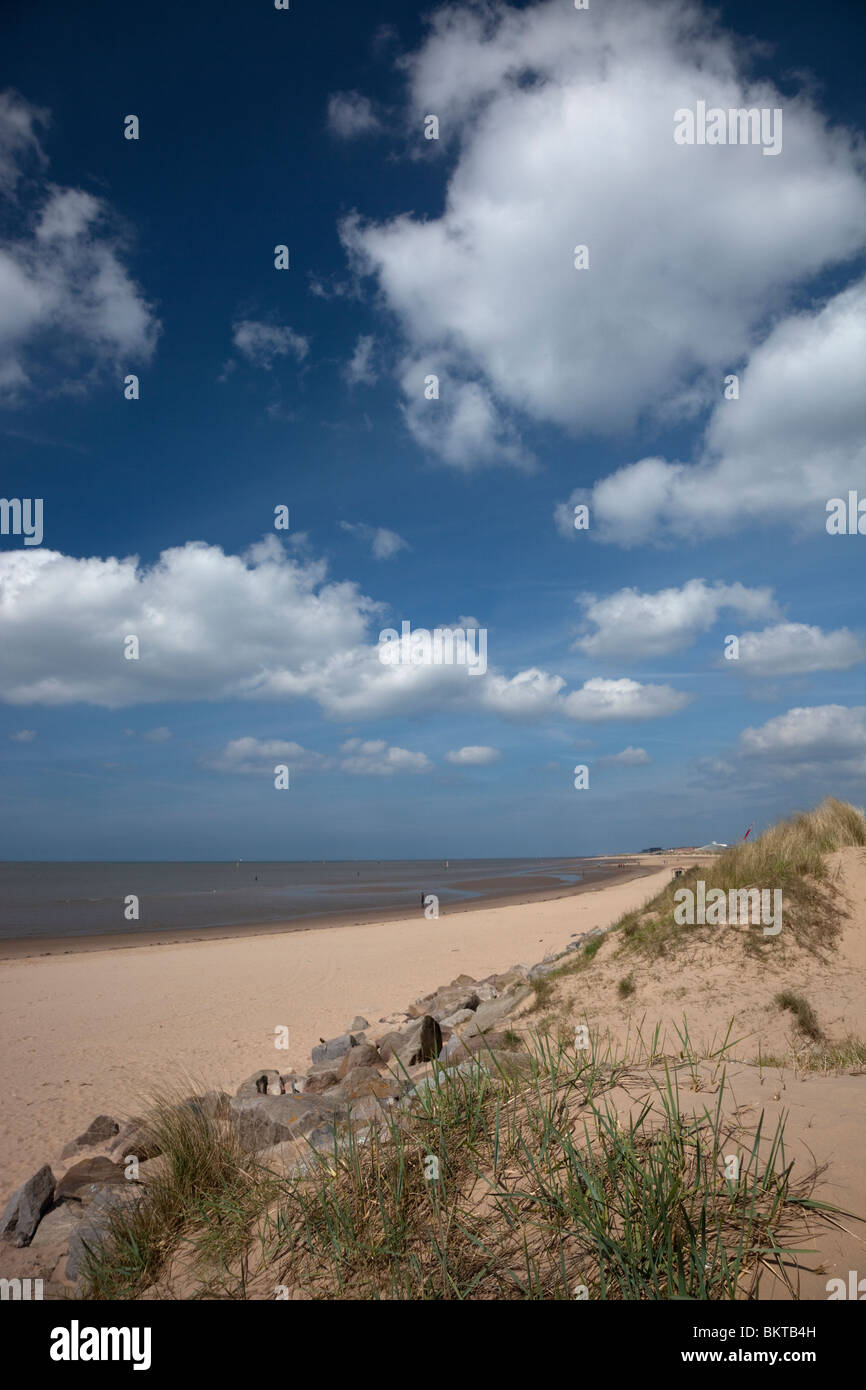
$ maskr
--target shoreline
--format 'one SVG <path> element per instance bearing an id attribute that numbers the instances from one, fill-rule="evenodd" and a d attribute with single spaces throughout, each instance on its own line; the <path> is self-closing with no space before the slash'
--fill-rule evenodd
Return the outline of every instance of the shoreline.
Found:
<path id="1" fill-rule="evenodd" d="M 408 908 L 402 906 L 391 908 L 372 908 L 328 913 L 281 922 L 239 923 L 217 926 L 141 930 L 134 934 L 121 932 L 67 936 L 12 937 L 0 940 L 0 962 L 5 961 L 153 947 L 268 937 L 413 920 Z M 625 867 L 590 871 L 580 883 L 496 894 L 450 904 L 440 910 L 439 921 L 454 915 L 554 901 L 645 877 L 666 866 L 656 855 L 650 863 L 630 863 Z M 422 915 L 419 907 L 413 915 Z"/>

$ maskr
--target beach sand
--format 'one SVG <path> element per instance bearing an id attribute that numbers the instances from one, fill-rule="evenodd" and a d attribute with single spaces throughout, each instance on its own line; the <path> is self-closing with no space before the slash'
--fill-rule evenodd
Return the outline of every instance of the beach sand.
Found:
<path id="1" fill-rule="evenodd" d="M 427 921 L 422 914 L 382 922 L 245 935 L 101 949 L 92 938 L 79 951 L 67 939 L 62 952 L 0 960 L 0 1084 L 5 1105 L 0 1154 L 0 1196 L 4 1196 L 46 1161 L 59 1176 L 68 1165 L 59 1159 L 60 1149 L 102 1112 L 121 1118 L 137 1112 L 151 1090 L 188 1080 L 233 1092 L 256 1068 L 305 1069 L 318 1039 L 341 1033 L 359 1012 L 370 1021 L 372 1035 L 386 1031 L 379 1021 L 464 972 L 478 979 L 565 948 L 573 934 L 607 926 L 654 895 L 671 878 L 669 865 L 638 878 L 585 888 L 547 900 L 458 911 Z M 289 1028 L 289 1050 L 274 1049 L 275 1028 Z"/>

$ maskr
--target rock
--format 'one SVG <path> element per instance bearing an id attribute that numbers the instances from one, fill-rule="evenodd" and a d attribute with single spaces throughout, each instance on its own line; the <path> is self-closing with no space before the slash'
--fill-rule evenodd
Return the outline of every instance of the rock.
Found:
<path id="1" fill-rule="evenodd" d="M 68 1247 L 71 1237 L 84 1217 L 85 1207 L 78 1201 L 62 1201 L 45 1213 L 31 1242 L 31 1248 L 38 1249 L 62 1245 Z"/>
<path id="2" fill-rule="evenodd" d="M 100 1115 L 95 1118 L 84 1132 L 64 1147 L 61 1154 L 62 1158 L 70 1157 L 85 1148 L 101 1146 L 107 1143 L 119 1132 L 120 1125 L 112 1116 Z"/>
<path id="3" fill-rule="evenodd" d="M 49 1165 L 44 1165 L 11 1195 L 0 1218 L 0 1237 L 18 1247 L 29 1245 L 42 1216 L 54 1198 L 55 1186 L 55 1177 Z"/>
<path id="4" fill-rule="evenodd" d="M 500 991 L 495 986 L 492 982 L 483 982 L 475 987 L 474 991 L 480 1003 L 487 1002 L 498 997 Z"/>
<path id="5" fill-rule="evenodd" d="M 283 1093 L 283 1085 L 282 1078 L 278 1070 L 272 1069 L 262 1069 L 254 1073 L 239 1086 L 235 1094 L 240 1097 L 247 1097 L 259 1094 L 267 1094 L 278 1095 Z"/>
<path id="6" fill-rule="evenodd" d="M 473 1011 L 468 1009 L 463 1009 L 456 1012 L 446 1019 L 441 1020 L 441 1025 L 443 1029 L 448 1028 L 454 1028 L 474 1017 Z"/>
<path id="7" fill-rule="evenodd" d="M 312 1060 L 314 1064 L 339 1061 L 350 1048 L 358 1045 L 359 1039 L 352 1033 L 346 1033 L 330 1040 L 322 1040 L 321 1044 L 313 1047 L 312 1052 Z"/>
<path id="8" fill-rule="evenodd" d="M 378 1049 L 381 1059 L 385 1062 L 389 1062 L 405 1049 L 409 1043 L 415 1041 L 420 1032 L 420 1019 L 407 1029 L 389 1032 L 378 1042 Z"/>
<path id="9" fill-rule="evenodd" d="M 448 1068 L 473 1057 L 477 1054 L 485 1056 L 505 1043 L 505 1035 L 502 1031 L 483 1034 L 476 1034 L 470 1037 L 465 1034 L 461 1037 L 455 1034 L 443 1048 L 439 1058 L 440 1066 Z"/>
<path id="10" fill-rule="evenodd" d="M 141 1162 L 145 1162 L 159 1155 L 161 1151 L 159 1143 L 147 1129 L 143 1119 L 133 1119 L 122 1128 L 117 1138 L 111 1146 L 109 1151 L 114 1157 L 114 1162 L 121 1163 L 129 1157 L 134 1157 Z"/>
<path id="11" fill-rule="evenodd" d="M 347 1031 L 351 1034 L 358 1031 L 362 1031 L 369 1027 L 369 1022 L 361 1016 L 356 1016 L 350 1024 Z"/>
<path id="12" fill-rule="evenodd" d="M 94 1194 L 88 1189 L 109 1184 L 126 1184 L 125 1168 L 105 1157 L 93 1157 L 81 1161 L 70 1168 L 57 1185 L 56 1193 L 57 1199 L 72 1199 L 83 1201 L 90 1200 Z"/>
<path id="13" fill-rule="evenodd" d="M 98 1194 L 86 1210 L 86 1215 L 72 1233 L 65 1271 L 66 1279 L 76 1282 L 84 1271 L 89 1251 L 97 1248 L 110 1229 L 112 1217 L 129 1199 L 129 1194 L 111 1186 Z"/>
<path id="14" fill-rule="evenodd" d="M 325 1119 L 333 1124 L 335 1117 L 345 1113 L 345 1107 L 328 1096 L 303 1094 L 295 1096 L 258 1096 L 250 1098 L 235 1097 L 231 1102 L 231 1120 L 245 1146 L 253 1150 L 260 1150 L 308 1134 Z"/>
<path id="15" fill-rule="evenodd" d="M 437 1020 L 430 1015 L 425 1015 L 414 1028 L 407 1030 L 399 1048 L 391 1056 L 392 1067 L 401 1073 L 421 1062 L 432 1061 L 437 1057 L 442 1046 L 442 1030 Z"/>
<path id="16" fill-rule="evenodd" d="M 457 987 L 466 985 L 473 986 L 477 983 L 474 978 L 464 973 L 451 982 L 451 987 Z"/>
<path id="17" fill-rule="evenodd" d="M 547 963 L 543 962 L 533 967 L 529 973 L 529 980 L 532 981 L 545 977 L 558 969 L 558 965 L 556 961 L 551 961 Z"/>
<path id="18" fill-rule="evenodd" d="M 420 1056 L 418 1060 L 426 1062 L 437 1059 L 442 1047 L 442 1033 L 438 1021 L 428 1014 L 422 1020 L 419 1042 Z"/>
<path id="19" fill-rule="evenodd" d="M 374 1096 L 380 1098 L 397 1098 L 401 1093 L 401 1086 L 399 1081 L 392 1077 L 383 1075 L 373 1067 L 360 1067 L 352 1070 L 342 1083 L 341 1092 L 344 1099 L 349 1103 L 367 1096 Z"/>
<path id="20" fill-rule="evenodd" d="M 476 986 L 472 985 L 447 986 L 411 1005 L 408 1011 L 411 1017 L 417 1018 L 429 1015 L 437 1018 L 446 1017 L 459 1010 L 466 1008 L 475 1010 L 480 1002 Z"/>
<path id="21" fill-rule="evenodd" d="M 464 1038 L 489 1031 L 496 1025 L 507 1019 L 519 1009 L 523 1003 L 532 996 L 533 992 L 528 986 L 521 986 L 513 992 L 500 996 L 495 1000 L 481 1004 L 472 1020 L 465 1025 L 463 1034 Z"/>
<path id="22" fill-rule="evenodd" d="M 287 1094 L 295 1094 L 299 1093 L 305 1080 L 304 1076 L 295 1072 L 281 1074 L 282 1093 Z"/>
<path id="23" fill-rule="evenodd" d="M 260 1152 L 257 1156 L 257 1161 L 261 1166 L 281 1175 L 287 1175 L 299 1170 L 303 1164 L 305 1145 L 302 1141 L 285 1141 L 270 1147 Z"/>
<path id="24" fill-rule="evenodd" d="M 351 1105 L 350 1118 L 353 1126 L 362 1125 L 376 1125 L 384 1127 L 388 1124 L 387 1111 L 393 1103 L 393 1099 L 389 1097 L 379 1097 L 370 1093 Z M 356 1134 L 356 1138 L 360 1140 L 360 1135 Z"/>
<path id="25" fill-rule="evenodd" d="M 357 1067 L 362 1067 L 366 1068 L 379 1066 L 383 1063 L 378 1050 L 372 1043 L 364 1043 L 349 1050 L 343 1057 L 337 1067 L 337 1077 L 341 1080 Z"/>
<path id="26" fill-rule="evenodd" d="M 308 1076 L 305 1081 L 302 1094 L 320 1094 L 331 1089 L 339 1084 L 339 1079 L 335 1070 L 323 1070 Z"/>
<path id="27" fill-rule="evenodd" d="M 209 1091 L 202 1095 L 187 1097 L 177 1109 L 190 1109 L 209 1120 L 224 1119 L 228 1114 L 230 1098 L 227 1093 L 220 1091 Z"/>
<path id="28" fill-rule="evenodd" d="M 510 989 L 516 984 L 524 982 L 528 979 L 530 967 L 521 965 L 513 966 L 509 971 L 493 977 L 493 983 L 500 994 Z"/>

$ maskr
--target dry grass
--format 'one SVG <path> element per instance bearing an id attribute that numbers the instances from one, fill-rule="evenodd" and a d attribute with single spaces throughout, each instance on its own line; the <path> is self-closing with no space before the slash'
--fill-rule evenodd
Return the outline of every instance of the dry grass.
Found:
<path id="1" fill-rule="evenodd" d="M 644 908 L 627 914 L 615 925 L 622 950 L 657 957 L 670 954 L 686 937 L 690 942 L 714 932 L 717 928 L 679 925 L 674 921 L 675 893 L 682 888 L 695 889 L 696 882 L 704 880 L 707 890 L 781 889 L 783 894 L 783 923 L 781 936 L 818 956 L 833 947 L 845 913 L 830 877 L 824 856 L 843 847 L 866 845 L 866 818 L 860 809 L 829 797 L 816 808 L 777 823 L 752 842 L 741 844 L 720 854 L 710 866 L 689 868 L 680 879 L 674 880 Z M 739 934 L 747 949 L 757 953 L 769 949 L 777 938 L 764 936 L 760 928 L 745 927 Z"/>
<path id="2" fill-rule="evenodd" d="M 304 1173 L 285 1174 L 236 1149 L 222 1119 L 183 1111 L 170 1121 L 162 1115 L 169 1169 L 135 1211 L 118 1214 L 111 1236 L 92 1257 L 87 1295 L 93 1299 L 179 1296 L 167 1281 L 169 1268 L 183 1265 L 185 1298 L 343 1300 L 573 1299 L 578 1288 L 591 1300 L 729 1299 L 752 1296 L 767 1265 L 788 1283 L 787 1266 L 807 1237 L 808 1219 L 829 1217 L 831 1210 L 812 1198 L 817 1169 L 795 1178 L 785 1157 L 783 1129 L 745 1144 L 739 1181 L 726 1177 L 723 1152 L 731 1144 L 723 1116 L 725 1092 L 723 1048 L 716 1062 L 721 1080 L 711 1108 L 699 1114 L 681 1112 L 678 1066 L 654 1073 L 593 1043 L 582 1051 L 536 1036 L 524 1052 L 435 1073 L 408 1109 L 392 1112 L 387 1127 L 359 1146 L 350 1130 L 327 1153 L 310 1152 Z M 613 1089 L 638 1081 L 649 1097 L 623 1114 L 612 1101 Z"/>

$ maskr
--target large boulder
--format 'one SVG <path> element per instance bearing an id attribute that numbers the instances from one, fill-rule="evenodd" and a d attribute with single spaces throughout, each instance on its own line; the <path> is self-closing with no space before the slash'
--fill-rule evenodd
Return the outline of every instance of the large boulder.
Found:
<path id="1" fill-rule="evenodd" d="M 415 1025 L 406 1031 L 390 1056 L 391 1068 L 400 1074 L 421 1063 L 431 1061 L 438 1057 L 443 1043 L 442 1030 L 439 1023 L 433 1016 L 428 1014 L 419 1019 Z"/>
<path id="2" fill-rule="evenodd" d="M 212 1121 L 226 1118 L 228 1112 L 230 1098 L 227 1093 L 220 1091 L 210 1091 L 200 1095 L 189 1096 L 178 1106 L 178 1110 L 190 1110 L 194 1113 Z"/>
<path id="3" fill-rule="evenodd" d="M 499 996 L 497 999 L 481 1004 L 475 1012 L 474 1018 L 466 1024 L 463 1030 L 464 1038 L 491 1031 L 518 1011 L 521 1006 L 533 995 L 533 989 L 522 986 L 509 993 Z"/>
<path id="4" fill-rule="evenodd" d="M 339 1084 L 339 1078 L 336 1071 L 331 1069 L 312 1072 L 305 1080 L 302 1093 L 306 1095 L 311 1094 L 321 1094 L 330 1090 Z"/>
<path id="5" fill-rule="evenodd" d="M 50 1167 L 45 1165 L 32 1175 L 11 1195 L 0 1217 L 0 1237 L 18 1247 L 29 1245 L 42 1216 L 53 1200 L 55 1189 L 55 1177 Z"/>
<path id="6" fill-rule="evenodd" d="M 141 1162 L 145 1162 L 158 1156 L 162 1152 L 159 1143 L 149 1131 L 144 1120 L 136 1118 L 124 1125 L 109 1150 L 116 1163 L 122 1163 L 131 1156 Z"/>
<path id="7" fill-rule="evenodd" d="M 284 1088 L 280 1071 L 273 1069 L 260 1069 L 245 1080 L 237 1089 L 236 1095 L 240 1097 L 247 1097 L 262 1094 L 278 1095 L 283 1093 Z"/>
<path id="8" fill-rule="evenodd" d="M 375 1045 L 367 1042 L 350 1049 L 343 1057 L 337 1067 L 337 1073 L 338 1079 L 342 1080 L 353 1070 L 359 1067 L 365 1068 L 381 1066 L 382 1062 L 379 1052 Z"/>
<path id="9" fill-rule="evenodd" d="M 259 1096 L 248 1098 L 235 1097 L 230 1104 L 231 1121 L 243 1144 L 251 1150 L 261 1150 L 307 1134 L 324 1122 L 332 1125 L 345 1113 L 345 1106 L 327 1096 L 304 1094 L 299 1095 Z"/>
<path id="10" fill-rule="evenodd" d="M 383 1062 L 389 1062 L 405 1049 L 408 1044 L 416 1040 L 420 1032 L 421 1020 L 419 1019 L 405 1029 L 398 1031 L 391 1031 L 379 1040 L 378 1047 L 379 1054 Z"/>
<path id="11" fill-rule="evenodd" d="M 57 1185 L 56 1198 L 63 1200 L 72 1199 L 83 1202 L 92 1201 L 96 1190 L 108 1184 L 115 1185 L 123 1184 L 127 1181 L 124 1167 L 104 1157 L 97 1156 L 85 1159 L 71 1167 Z"/>
<path id="12" fill-rule="evenodd" d="M 61 1154 L 64 1159 L 72 1156 L 84 1149 L 105 1145 L 119 1132 L 120 1126 L 113 1116 L 99 1115 L 94 1119 L 83 1133 L 64 1147 Z"/>
<path id="13" fill-rule="evenodd" d="M 465 1033 L 461 1036 L 454 1034 L 443 1047 L 439 1057 L 440 1066 L 448 1068 L 468 1060 L 477 1055 L 485 1056 L 505 1044 L 505 1035 L 502 1031 L 469 1036 Z"/>
<path id="14" fill-rule="evenodd" d="M 63 1201 L 54 1206 L 44 1214 L 31 1241 L 31 1249 L 60 1246 L 68 1247 L 71 1237 L 78 1227 L 88 1209 L 78 1201 Z"/>
<path id="15" fill-rule="evenodd" d="M 313 1047 L 312 1052 L 312 1060 L 314 1064 L 331 1063 L 340 1060 L 349 1049 L 358 1045 L 364 1038 L 353 1033 L 346 1033 L 335 1038 L 328 1040 L 322 1040 L 320 1044 Z"/>
<path id="16" fill-rule="evenodd" d="M 434 1016 L 438 1021 L 462 1009 L 475 1010 L 481 1001 L 477 992 L 477 985 L 466 985 L 446 986 L 416 1002 L 409 1007 L 408 1014 L 413 1018 L 422 1018 L 426 1015 Z"/>
<path id="17" fill-rule="evenodd" d="M 136 1193 L 113 1186 L 102 1189 L 86 1209 L 86 1214 L 72 1232 L 66 1264 L 65 1273 L 67 1280 L 77 1281 L 84 1270 L 89 1251 L 96 1250 L 109 1231 L 113 1215 L 125 1205 L 137 1199 Z"/>
<path id="18" fill-rule="evenodd" d="M 400 1083 L 392 1077 L 383 1075 L 373 1067 L 359 1067 L 352 1070 L 342 1083 L 341 1092 L 344 1099 L 350 1103 L 368 1096 L 372 1096 L 382 1099 L 399 1097 L 401 1090 Z"/>
<path id="19" fill-rule="evenodd" d="M 459 1010 L 441 1021 L 441 1027 L 455 1028 L 468 1021 L 474 1017 L 473 1011 L 468 1009 Z"/>

